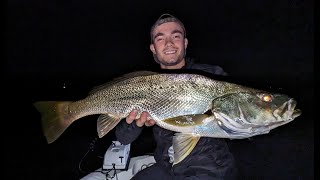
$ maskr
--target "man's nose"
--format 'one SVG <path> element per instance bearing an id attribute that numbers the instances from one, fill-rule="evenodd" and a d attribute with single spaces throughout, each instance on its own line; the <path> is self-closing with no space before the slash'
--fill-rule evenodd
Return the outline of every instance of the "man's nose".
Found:
<path id="1" fill-rule="evenodd" d="M 172 40 L 170 39 L 172 38 L 166 38 L 166 46 L 172 46 L 173 44 Z"/>

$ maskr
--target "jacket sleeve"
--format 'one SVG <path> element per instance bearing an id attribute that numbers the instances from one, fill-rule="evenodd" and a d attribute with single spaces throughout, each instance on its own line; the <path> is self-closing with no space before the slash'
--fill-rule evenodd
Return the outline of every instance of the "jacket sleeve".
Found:
<path id="1" fill-rule="evenodd" d="M 126 119 L 122 119 L 118 125 L 116 127 L 115 133 L 117 140 L 121 143 L 126 145 L 131 143 L 135 140 L 136 140 L 139 135 L 140 135 L 143 128 L 144 127 L 138 127 L 135 122 L 129 124 L 124 120 Z"/>

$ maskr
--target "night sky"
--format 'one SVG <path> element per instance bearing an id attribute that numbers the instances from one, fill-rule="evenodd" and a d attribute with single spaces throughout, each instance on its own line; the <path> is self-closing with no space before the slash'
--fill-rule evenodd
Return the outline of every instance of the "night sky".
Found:
<path id="1" fill-rule="evenodd" d="M 6 71 L 8 94 L 11 98 L 7 105 L 9 114 L 15 117 L 10 120 L 9 125 L 14 127 L 14 133 L 7 133 L 6 140 L 12 150 L 7 152 L 8 168 L 8 176 L 14 174 L 25 179 L 41 179 L 39 173 L 44 177 L 55 175 L 53 179 L 78 175 L 74 169 L 82 156 L 87 150 L 87 146 L 96 135 L 95 122 L 88 118 L 72 126 L 55 145 L 47 145 L 41 133 L 40 117 L 31 104 L 37 100 L 77 99 L 86 95 L 90 88 L 125 73 L 137 70 L 157 69 L 158 65 L 154 61 L 149 47 L 150 41 L 150 27 L 162 13 L 170 13 L 179 18 L 185 25 L 189 41 L 187 56 L 194 57 L 198 62 L 219 65 L 234 78 L 253 85 L 258 84 L 293 95 L 298 100 L 303 110 L 303 115 L 300 119 L 268 136 L 258 137 L 253 141 L 233 142 L 235 155 L 247 168 L 242 170 L 247 177 L 264 177 L 284 179 L 313 179 L 313 112 L 312 108 L 314 88 L 313 25 L 313 1 L 286 0 L 274 1 L 233 1 L 229 0 L 219 1 L 151 1 L 147 0 L 133 1 L 128 0 L 108 1 L 85 1 L 81 0 L 69 1 L 9 0 L 7 8 L 7 56 Z M 113 136 L 111 134 L 100 147 L 102 154 Z M 100 163 L 93 160 L 92 167 L 99 167 Z M 17 109 L 23 117 L 17 117 Z M 279 170 L 281 165 L 283 171 Z"/>

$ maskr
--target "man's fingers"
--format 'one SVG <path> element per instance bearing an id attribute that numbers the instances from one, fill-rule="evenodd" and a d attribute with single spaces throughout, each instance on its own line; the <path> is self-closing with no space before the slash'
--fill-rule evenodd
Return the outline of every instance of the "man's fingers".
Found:
<path id="1" fill-rule="evenodd" d="M 139 119 L 136 120 L 136 124 L 138 127 L 142 127 L 145 123 L 147 121 L 148 113 L 146 112 L 142 112 Z"/>
<path id="2" fill-rule="evenodd" d="M 136 121 L 136 125 L 139 127 L 142 127 L 144 125 L 149 126 L 153 126 L 155 123 L 155 121 L 149 118 L 150 116 L 148 112 L 142 112 L 139 119 L 136 119 L 136 118 L 138 111 L 136 110 L 134 110 L 130 112 L 126 119 L 126 121 L 129 125 L 130 124 L 134 121 Z"/>
<path id="3" fill-rule="evenodd" d="M 147 127 L 152 126 L 156 123 L 155 122 L 153 119 L 149 119 L 151 120 L 147 120 L 145 123 L 145 126 L 149 126 Z"/>
<path id="4" fill-rule="evenodd" d="M 134 110 L 130 112 L 126 119 L 126 122 L 129 124 L 131 124 L 135 119 L 137 115 L 137 110 Z"/>

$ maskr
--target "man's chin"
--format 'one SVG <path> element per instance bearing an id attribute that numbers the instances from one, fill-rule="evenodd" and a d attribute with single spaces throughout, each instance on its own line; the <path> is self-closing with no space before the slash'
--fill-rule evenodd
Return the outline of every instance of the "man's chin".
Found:
<path id="1" fill-rule="evenodd" d="M 182 59 L 180 60 L 176 58 L 172 58 L 168 59 L 165 59 L 161 61 L 160 60 L 161 64 L 168 66 L 174 66 L 178 64 L 182 61 Z"/>

